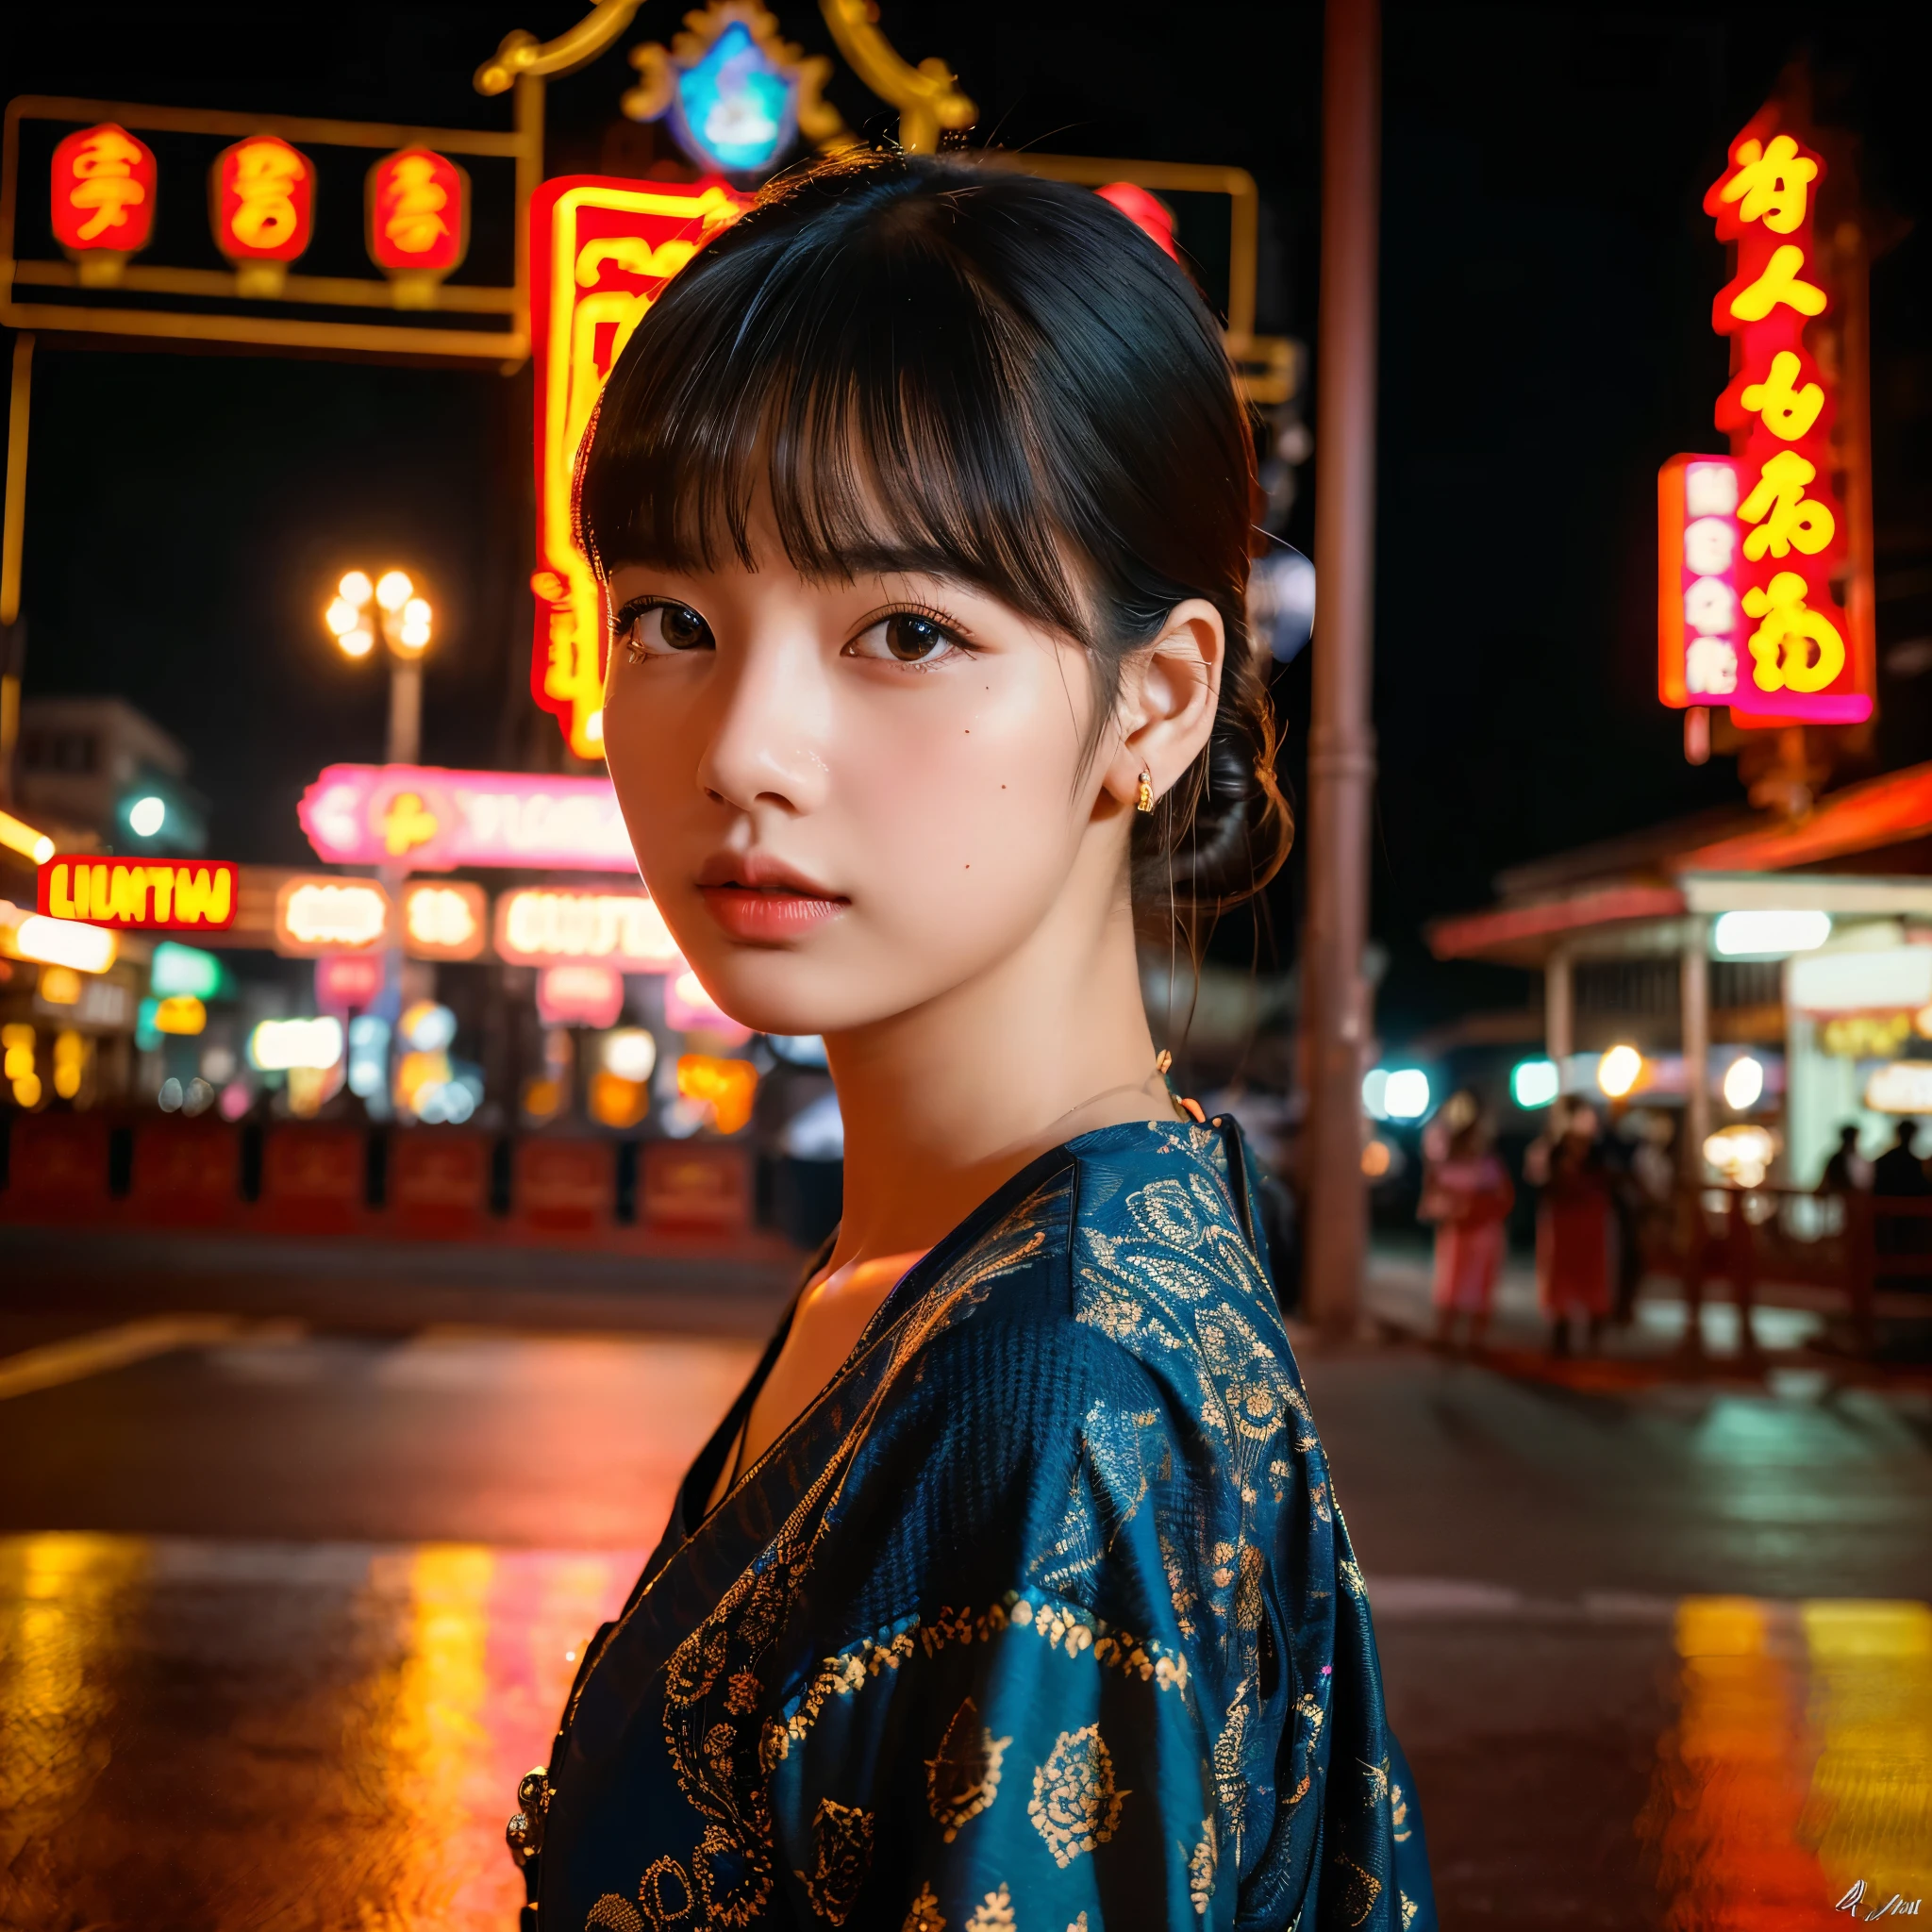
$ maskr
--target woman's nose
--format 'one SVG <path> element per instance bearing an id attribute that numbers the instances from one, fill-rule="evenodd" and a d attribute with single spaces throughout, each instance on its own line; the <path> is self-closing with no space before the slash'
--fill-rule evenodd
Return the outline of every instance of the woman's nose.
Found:
<path id="1" fill-rule="evenodd" d="M 804 640 L 758 640 L 743 651 L 721 654 L 718 708 L 697 769 L 697 783 L 710 797 L 746 813 L 760 804 L 774 805 L 793 813 L 809 813 L 824 804 L 829 772 L 823 741 L 828 704 L 815 649 Z"/>

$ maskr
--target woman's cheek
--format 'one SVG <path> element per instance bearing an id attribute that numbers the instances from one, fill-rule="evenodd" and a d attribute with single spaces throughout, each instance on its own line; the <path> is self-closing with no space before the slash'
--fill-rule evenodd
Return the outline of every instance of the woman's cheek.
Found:
<path id="1" fill-rule="evenodd" d="M 607 709 L 607 761 L 640 868 L 660 900 L 672 897 L 677 881 L 689 876 L 710 847 L 689 822 L 696 816 L 691 808 L 702 804 L 695 779 L 695 752 L 689 724 L 675 703 L 651 703 L 635 690 L 614 694 Z M 704 848 L 692 856 L 684 850 L 696 840 Z"/>
<path id="2" fill-rule="evenodd" d="M 1042 899 L 1063 880 L 1071 858 L 1074 777 L 1078 753 L 1058 688 L 1050 697 L 981 706 L 935 728 L 882 733 L 852 775 L 854 858 L 864 876 L 852 882 L 871 911 L 893 925 L 917 925 L 938 940 L 968 939 L 972 930 L 1025 926 L 1041 915 Z"/>

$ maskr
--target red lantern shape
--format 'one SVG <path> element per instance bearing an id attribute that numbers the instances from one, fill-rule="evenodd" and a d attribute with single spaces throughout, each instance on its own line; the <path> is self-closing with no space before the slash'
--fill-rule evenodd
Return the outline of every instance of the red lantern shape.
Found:
<path id="1" fill-rule="evenodd" d="M 116 124 L 105 123 L 70 134 L 56 146 L 51 167 L 50 215 L 55 238 L 77 266 L 83 286 L 105 286 L 118 281 L 128 257 L 145 247 L 152 237 L 157 192 L 156 158 L 146 145 Z"/>
<path id="2" fill-rule="evenodd" d="M 463 262 L 469 242 L 470 184 L 465 171 L 444 156 L 425 148 L 406 148 L 383 158 L 371 168 L 366 178 L 366 240 L 370 258 L 391 276 L 397 307 L 433 307 L 435 286 Z"/>
<path id="3" fill-rule="evenodd" d="M 279 295 L 289 263 L 303 255 L 313 236 L 315 170 L 308 158 L 277 136 L 263 134 L 245 138 L 220 153 L 210 175 L 212 225 L 217 245 L 236 264 L 238 291 L 245 295 Z"/>

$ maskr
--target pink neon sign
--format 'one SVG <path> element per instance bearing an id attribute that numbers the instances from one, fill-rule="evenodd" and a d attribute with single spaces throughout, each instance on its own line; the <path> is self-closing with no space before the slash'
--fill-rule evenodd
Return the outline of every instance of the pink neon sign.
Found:
<path id="1" fill-rule="evenodd" d="M 635 874 L 635 862 L 611 783 L 606 777 L 461 771 L 427 767 L 341 764 L 325 768 L 305 792 L 298 808 L 299 822 L 320 858 L 335 864 L 402 864 L 413 872 L 448 870 L 459 866 L 568 869 Z"/>

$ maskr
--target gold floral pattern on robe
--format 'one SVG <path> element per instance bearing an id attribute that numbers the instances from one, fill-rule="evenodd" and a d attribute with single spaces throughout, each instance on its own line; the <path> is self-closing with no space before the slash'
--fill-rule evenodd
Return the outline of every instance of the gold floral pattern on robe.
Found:
<path id="1" fill-rule="evenodd" d="M 855 1905 L 871 1863 L 875 1822 L 874 1816 L 858 1807 L 841 1805 L 829 1798 L 822 1799 L 813 1819 L 814 1863 L 811 1871 L 795 1873 L 814 1911 L 834 1925 L 842 1925 Z"/>
<path id="2" fill-rule="evenodd" d="M 944 1843 L 952 1843 L 963 1826 L 989 1808 L 998 1796 L 1003 1756 L 1012 1740 L 1010 1736 L 995 1739 L 991 1730 L 981 1724 L 978 1707 L 970 1697 L 963 1701 L 947 1728 L 935 1756 L 925 1761 L 930 1816 L 941 1826 Z"/>
<path id="3" fill-rule="evenodd" d="M 554 1932 L 603 1908 L 606 1932 L 641 1932 L 634 1897 L 655 1932 L 774 1932 L 780 1924 L 896 1925 L 904 1932 L 1079 1932 L 1107 1924 L 1297 1924 L 1301 1932 L 1429 1932 L 1426 1880 L 1395 1856 L 1421 1839 L 1384 1720 L 1364 1590 L 1247 1212 L 1251 1176 L 1231 1129 L 1153 1124 L 1089 1134 L 1039 1163 L 906 1277 L 824 1395 L 707 1515 L 695 1478 L 665 1543 L 575 1689 L 553 1775 L 541 1900 Z"/>
<path id="4" fill-rule="evenodd" d="M 1124 1803 L 1129 1793 L 1116 1786 L 1111 1756 L 1095 1724 L 1058 1735 L 1049 1758 L 1035 1771 L 1029 1816 L 1058 1864 L 1063 1868 L 1079 1856 L 1110 1840 L 1118 1826 Z"/>

